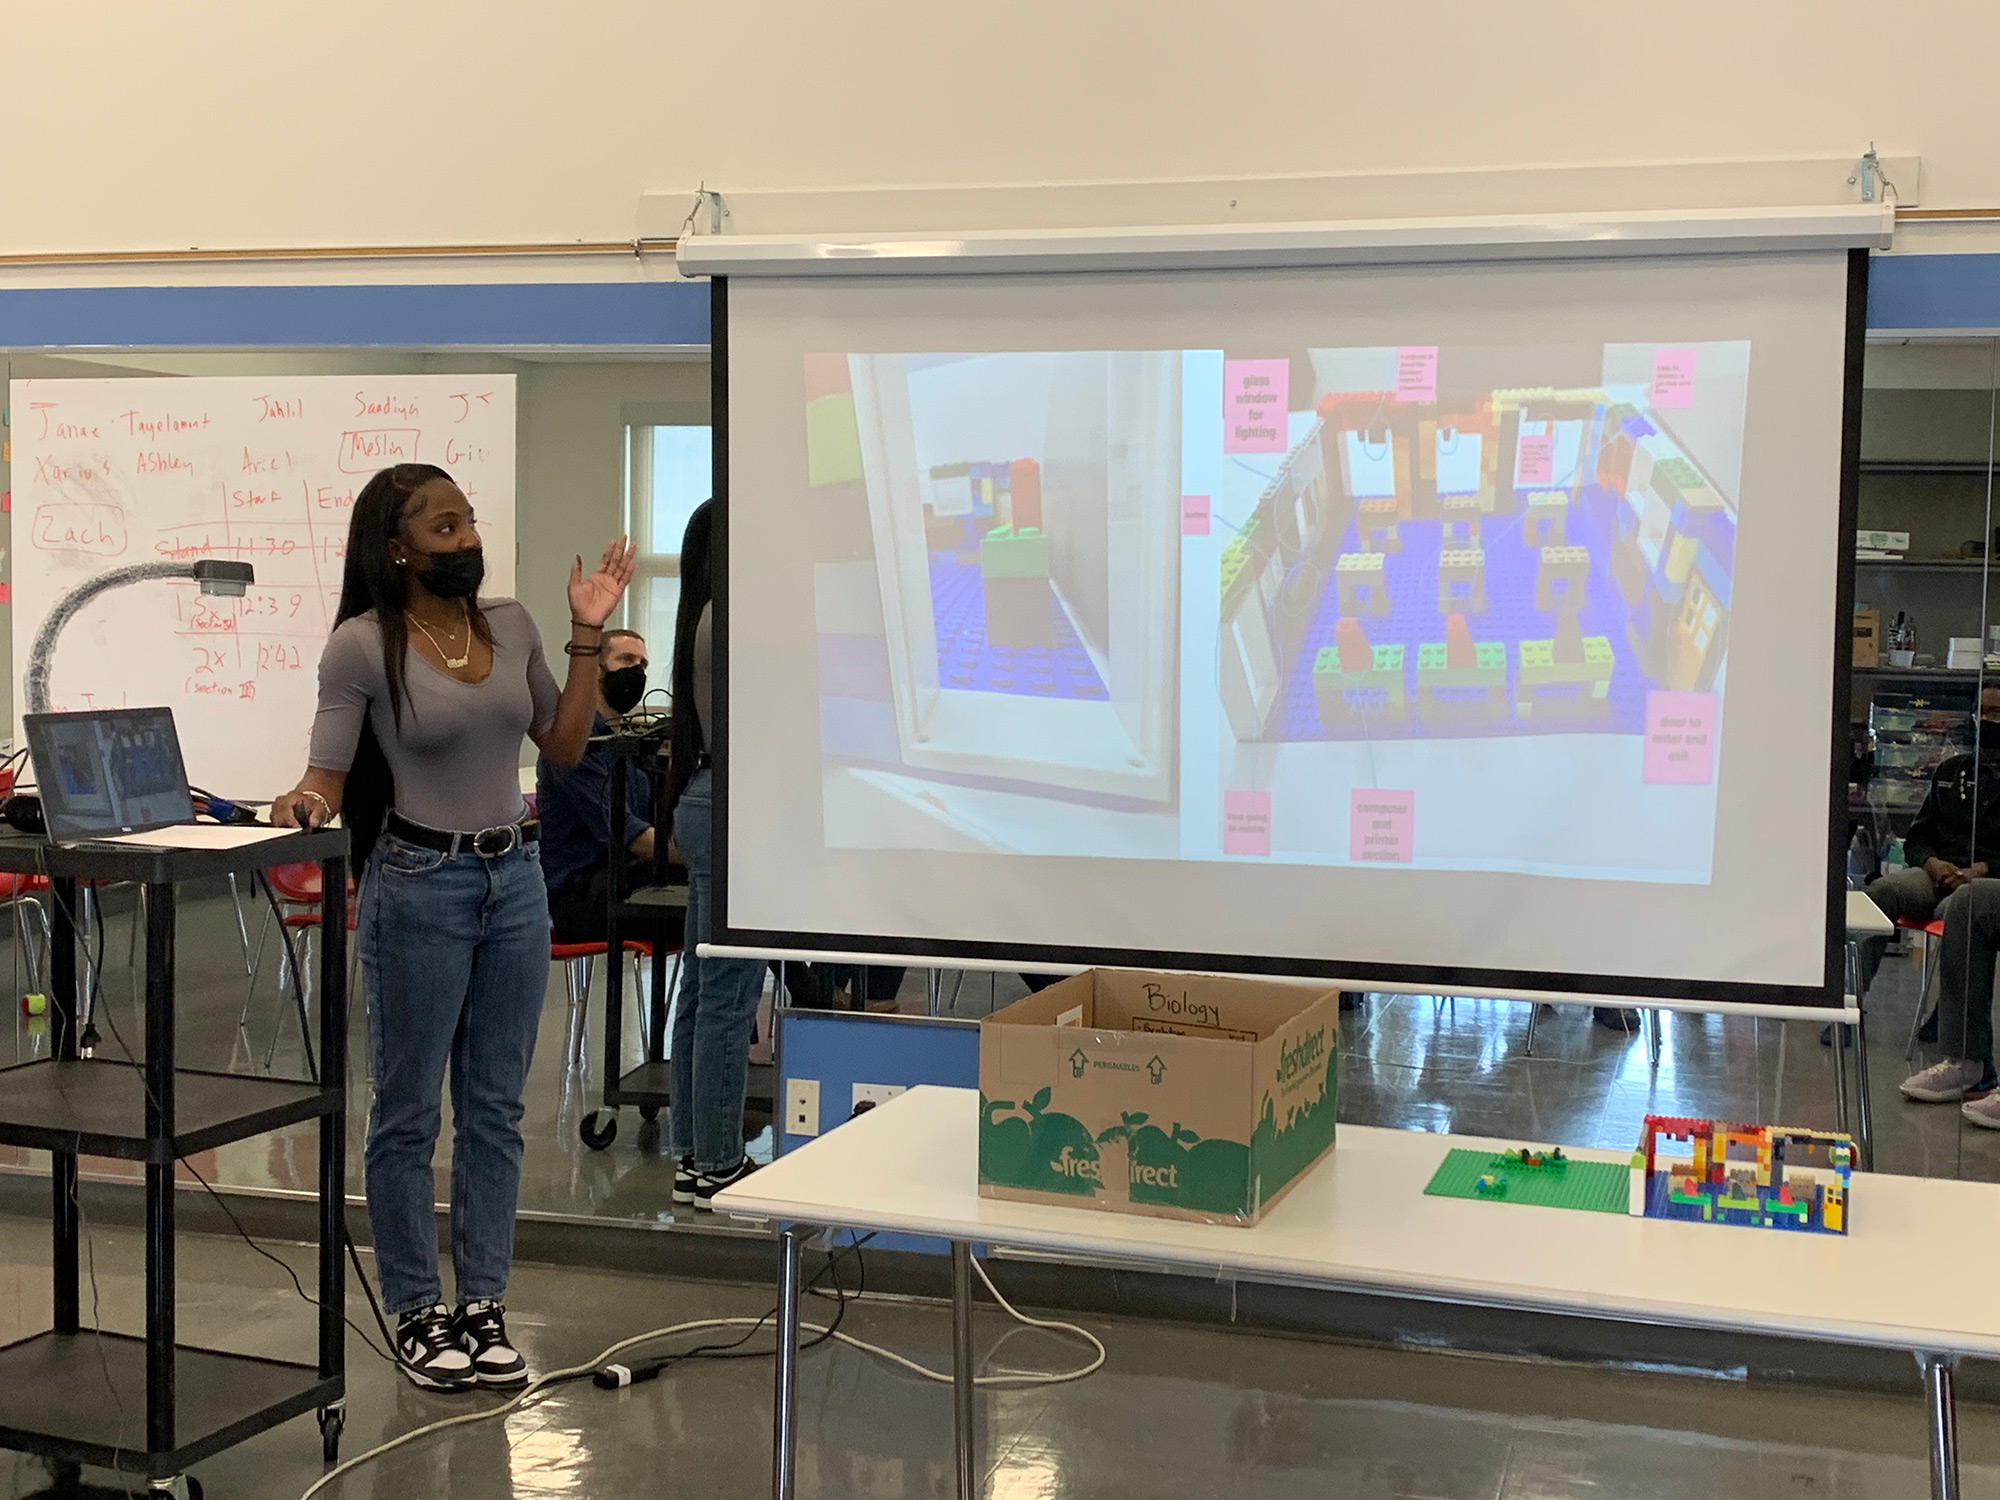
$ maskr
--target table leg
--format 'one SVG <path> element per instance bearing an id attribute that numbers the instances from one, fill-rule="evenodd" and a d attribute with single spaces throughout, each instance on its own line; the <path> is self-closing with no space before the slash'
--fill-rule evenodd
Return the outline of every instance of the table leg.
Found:
<path id="1" fill-rule="evenodd" d="M 175 891 L 169 884 L 150 886 L 146 927 L 146 973 L 145 1120 L 150 1149 L 164 1153 L 167 1159 L 149 1161 L 146 1167 L 145 1293 L 147 1346 L 146 1365 L 146 1439 L 149 1452 L 166 1452 L 176 1445 L 175 1189 L 172 1144 L 177 1128 L 175 1090 Z"/>
<path id="2" fill-rule="evenodd" d="M 1920 1354 L 1918 1359 L 1924 1375 L 1929 1419 L 1929 1446 L 1931 1477 L 1932 1500 L 1960 1500 L 1955 1403 L 1953 1386 L 1956 1355 Z"/>
<path id="3" fill-rule="evenodd" d="M 1847 1092 L 1847 1025 L 1836 1021 L 1832 1026 L 1832 1046 L 1834 1069 L 1834 1087 L 1836 1111 L 1836 1129 L 1842 1133 L 1849 1133 L 1849 1116 Z"/>
<path id="4" fill-rule="evenodd" d="M 954 1388 L 954 1426 L 957 1500 L 976 1500 L 974 1424 L 975 1412 L 975 1358 L 972 1313 L 972 1272 L 970 1243 L 953 1240 L 951 1248 L 952 1319 Z"/>
<path id="5" fill-rule="evenodd" d="M 774 1413 L 773 1500 L 794 1500 L 797 1451 L 796 1393 L 800 1311 L 799 1274 L 802 1231 L 795 1227 L 782 1230 L 779 1239 L 779 1277 L 776 1328 L 776 1380 Z"/>
<path id="6" fill-rule="evenodd" d="M 1858 1122 L 1858 1140 L 1860 1163 L 1863 1170 L 1873 1171 L 1872 1109 L 1868 1051 L 1865 1020 L 1865 1006 L 1858 1005 L 1854 1033 L 1856 1064 L 1856 1099 Z"/>
<path id="7" fill-rule="evenodd" d="M 74 1152 L 52 1152 L 53 1219 L 53 1322 L 56 1333 L 77 1333 L 80 1327 L 80 1248 L 77 1159 Z M 52 878 L 48 979 L 52 1024 L 52 1057 L 63 1061 L 77 1058 L 75 932 L 72 917 L 76 892 L 72 877 Z"/>

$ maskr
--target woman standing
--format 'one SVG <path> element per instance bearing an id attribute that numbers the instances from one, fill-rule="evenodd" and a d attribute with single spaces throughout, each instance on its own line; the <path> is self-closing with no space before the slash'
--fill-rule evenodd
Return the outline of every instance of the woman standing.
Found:
<path id="1" fill-rule="evenodd" d="M 702 958 L 697 946 L 711 939 L 713 904 L 712 863 L 712 778 L 708 733 L 714 722 L 710 542 L 712 502 L 705 502 L 693 512 L 684 535 L 672 670 L 673 714 L 667 790 L 667 815 L 675 849 L 690 874 L 682 969 L 672 1032 L 670 1148 L 677 1160 L 674 1200 L 711 1210 L 715 1194 L 753 1170 L 743 1151 L 743 1123 L 749 1052 L 766 966 L 762 960 Z"/>
<path id="2" fill-rule="evenodd" d="M 517 771 L 524 734 L 554 763 L 573 765 L 584 751 L 594 709 L 601 629 L 633 575 L 631 552 L 621 537 L 587 578 L 579 557 L 569 576 L 570 664 L 559 691 L 529 613 L 514 599 L 477 599 L 484 559 L 470 502 L 444 469 L 411 463 L 378 472 L 358 494 L 351 519 L 338 618 L 322 659 L 307 773 L 274 807 L 274 823 L 317 826 L 344 810 L 363 872 L 356 932 L 367 989 L 375 1087 L 365 1159 L 369 1210 L 384 1304 L 397 1317 L 400 1364 L 413 1383 L 435 1390 L 520 1386 L 526 1364 L 508 1340 L 502 1304 L 511 1263 L 522 1147 L 522 1101 L 549 972 L 549 916 L 534 824 L 526 820 Z M 450 1228 L 457 1308 L 444 1304 L 437 1259 L 432 1165 L 447 1069 L 455 1108 Z"/>

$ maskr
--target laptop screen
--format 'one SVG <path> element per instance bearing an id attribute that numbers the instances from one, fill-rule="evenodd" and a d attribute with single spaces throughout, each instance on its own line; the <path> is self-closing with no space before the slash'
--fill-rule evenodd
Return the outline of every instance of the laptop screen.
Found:
<path id="1" fill-rule="evenodd" d="M 51 842 L 65 843 L 192 822 L 194 810 L 171 709 L 159 707 L 24 716 L 36 781 Z"/>

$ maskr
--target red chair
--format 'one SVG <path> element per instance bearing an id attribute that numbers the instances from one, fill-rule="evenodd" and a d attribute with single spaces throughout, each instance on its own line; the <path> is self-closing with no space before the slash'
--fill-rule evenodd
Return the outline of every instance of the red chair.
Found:
<path id="1" fill-rule="evenodd" d="M 1923 938 L 1923 971 L 1919 999 L 1915 1011 L 1906 1050 L 1906 1061 L 1915 1062 L 1920 1046 L 1920 1032 L 1928 1013 L 1933 1007 L 1933 987 L 1941 972 L 1941 946 L 1944 930 L 1942 918 L 1920 923 L 1912 918 L 1899 918 L 1896 924 L 1898 929 Z"/>
<path id="2" fill-rule="evenodd" d="M 21 1021 L 23 996 L 29 993 L 45 993 L 43 970 L 44 959 L 51 942 L 51 926 L 48 912 L 39 896 L 49 888 L 47 878 L 38 875 L 0 874 L 0 903 L 13 911 L 17 942 L 14 961 L 12 995 L 17 1029 Z M 27 918 L 32 909 L 40 925 L 40 946 Z M 24 992 L 20 983 L 20 969 L 24 958 L 28 973 L 28 988 Z"/>
<path id="3" fill-rule="evenodd" d="M 271 866 L 263 871 L 277 906 L 283 933 L 297 935 L 296 961 L 299 967 L 299 987 L 293 992 L 290 969 L 293 958 L 290 944 L 280 943 L 279 987 L 280 1005 L 263 1069 L 270 1072 L 282 1031 L 284 995 L 294 992 L 305 1051 L 310 1052 L 310 1011 L 315 950 L 320 939 L 323 889 L 319 864 L 310 861 Z M 272 914 L 267 910 L 251 967 L 249 989 L 238 1027 L 247 1039 L 247 1022 L 264 951 L 270 932 Z M 349 881 L 346 930 L 353 933 L 357 917 L 356 884 Z"/>
<path id="4" fill-rule="evenodd" d="M 565 1072 L 583 1065 L 587 1047 L 587 999 L 597 958 L 608 955 L 608 943 L 563 943 L 551 941 L 551 961 L 564 964 L 569 1009 L 566 1025 Z M 639 953 L 642 963 L 633 965 L 635 981 L 644 961 L 652 956 L 652 944 L 643 940 L 627 939 L 623 945 L 627 953 Z M 640 1007 L 642 1038 L 644 1034 L 647 1007 L 642 1003 Z"/>

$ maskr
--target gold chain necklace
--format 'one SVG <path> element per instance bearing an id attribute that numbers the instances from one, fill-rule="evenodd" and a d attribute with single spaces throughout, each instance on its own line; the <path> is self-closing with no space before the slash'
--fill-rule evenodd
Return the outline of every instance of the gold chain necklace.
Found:
<path id="1" fill-rule="evenodd" d="M 465 615 L 466 635 L 465 654 L 454 658 L 422 620 L 411 611 L 406 617 L 420 629 L 438 652 L 448 670 L 461 670 L 469 665 L 472 633 L 468 608 Z"/>

